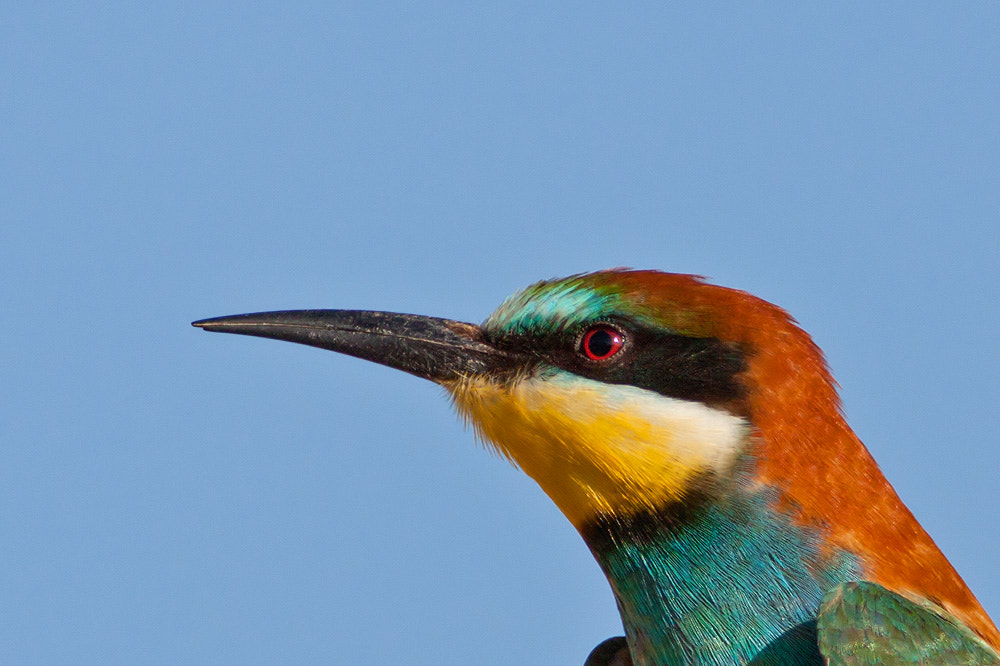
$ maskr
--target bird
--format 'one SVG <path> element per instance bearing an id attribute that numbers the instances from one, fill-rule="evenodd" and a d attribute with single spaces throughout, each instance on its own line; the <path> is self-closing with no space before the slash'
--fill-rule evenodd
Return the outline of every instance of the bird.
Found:
<path id="1" fill-rule="evenodd" d="M 235 315 L 192 322 L 201 329 L 289 341 L 335 351 L 402 370 L 441 385 L 481 442 L 530 476 L 575 527 L 610 583 L 626 633 L 597 645 L 585 666 L 964 664 L 1000 664 L 1000 633 L 972 592 L 895 492 L 862 442 L 847 424 L 836 387 L 821 350 L 785 310 L 744 291 L 715 285 L 698 276 L 647 270 L 611 269 L 540 281 L 510 296 L 480 325 L 424 316 L 355 310 L 299 310 Z"/>

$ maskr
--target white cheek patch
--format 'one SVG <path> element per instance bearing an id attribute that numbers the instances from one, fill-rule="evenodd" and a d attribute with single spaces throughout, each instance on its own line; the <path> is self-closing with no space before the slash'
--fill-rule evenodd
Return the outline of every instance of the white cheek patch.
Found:
<path id="1" fill-rule="evenodd" d="M 525 383 L 524 394 L 537 410 L 544 411 L 555 402 L 561 405 L 570 419 L 583 423 L 604 424 L 617 416 L 627 418 L 631 427 L 625 428 L 610 442 L 626 450 L 646 449 L 652 444 L 682 461 L 697 462 L 699 467 L 720 471 L 729 465 L 740 450 L 747 433 L 746 420 L 702 403 L 673 398 L 630 385 L 612 385 L 575 376 L 571 381 L 549 381 L 531 380 Z M 647 433 L 662 436 L 662 441 L 650 441 L 629 436 Z"/>

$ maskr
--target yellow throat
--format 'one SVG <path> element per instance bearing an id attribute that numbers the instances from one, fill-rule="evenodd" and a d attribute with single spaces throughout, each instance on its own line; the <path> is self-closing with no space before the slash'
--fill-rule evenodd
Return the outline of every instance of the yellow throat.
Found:
<path id="1" fill-rule="evenodd" d="M 631 386 L 607 384 L 562 372 L 540 372 L 505 384 L 478 377 L 445 384 L 459 412 L 474 425 L 477 435 L 532 477 L 578 529 L 598 515 L 621 515 L 653 510 L 682 498 L 696 478 L 707 471 L 722 472 L 732 466 L 750 433 L 746 420 L 700 403 L 676 399 Z"/>

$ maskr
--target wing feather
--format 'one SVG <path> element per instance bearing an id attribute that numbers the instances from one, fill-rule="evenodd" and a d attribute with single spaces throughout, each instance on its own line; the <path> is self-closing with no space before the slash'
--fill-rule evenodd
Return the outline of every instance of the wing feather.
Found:
<path id="1" fill-rule="evenodd" d="M 901 666 L 905 665 L 938 666 L 1000 666 L 1000 655 L 967 627 L 941 609 L 926 601 L 913 601 L 872 582 L 852 582 L 840 585 L 827 594 L 821 606 L 818 618 L 818 631 L 820 651 L 830 666 Z"/>

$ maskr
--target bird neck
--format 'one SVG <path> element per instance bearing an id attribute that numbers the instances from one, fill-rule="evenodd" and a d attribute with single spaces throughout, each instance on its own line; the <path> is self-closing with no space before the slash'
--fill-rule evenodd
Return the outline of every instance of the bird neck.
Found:
<path id="1" fill-rule="evenodd" d="M 823 664 L 816 643 L 816 615 L 825 590 L 858 574 L 854 558 L 842 552 L 820 551 L 818 536 L 796 526 L 773 509 L 770 494 L 760 489 L 702 498 L 660 512 L 625 518 L 601 517 L 581 531 L 613 587 L 636 666 L 659 666 L 664 664 L 717 665 L 739 663 L 770 664 Z"/>

